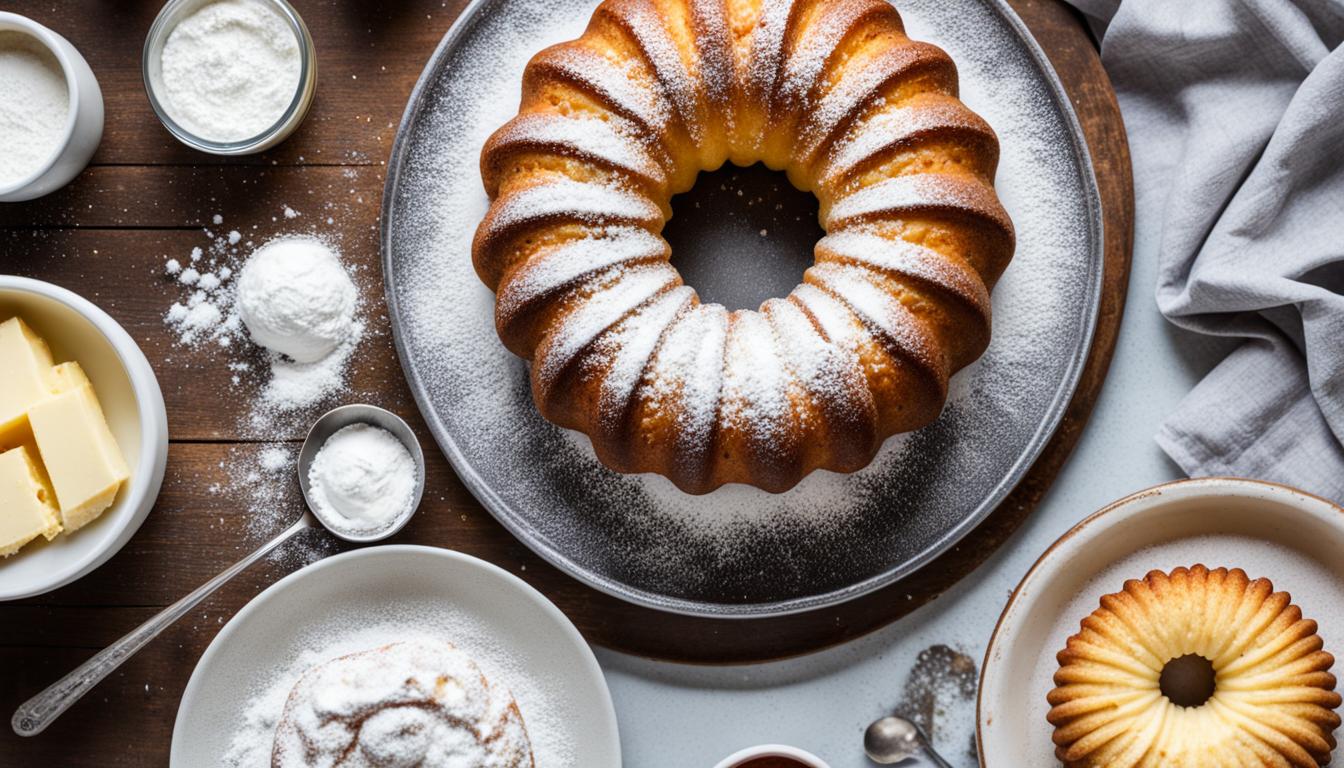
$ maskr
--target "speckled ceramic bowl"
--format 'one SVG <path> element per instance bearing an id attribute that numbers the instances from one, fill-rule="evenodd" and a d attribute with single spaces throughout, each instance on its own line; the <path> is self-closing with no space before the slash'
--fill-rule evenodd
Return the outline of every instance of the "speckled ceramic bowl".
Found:
<path id="1" fill-rule="evenodd" d="M 1011 596 L 988 645 L 979 688 L 977 729 L 981 768 L 1055 765 L 1046 698 L 1058 665 L 1054 656 L 1098 604 L 1101 595 L 1118 591 L 1127 579 L 1141 578 L 1153 568 L 1168 571 L 1179 566 L 1240 567 L 1252 578 L 1268 577 L 1276 589 L 1288 592 L 1307 617 L 1317 620 L 1326 651 L 1344 655 L 1344 558 L 1344 509 L 1326 500 L 1281 485 L 1237 478 L 1207 478 L 1171 483 L 1144 490 L 1110 504 L 1068 531 L 1041 556 Z"/>

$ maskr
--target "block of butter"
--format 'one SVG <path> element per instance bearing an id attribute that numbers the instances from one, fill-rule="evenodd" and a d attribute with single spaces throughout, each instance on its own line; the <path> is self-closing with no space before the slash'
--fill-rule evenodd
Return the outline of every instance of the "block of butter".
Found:
<path id="1" fill-rule="evenodd" d="M 57 392 L 29 407 L 27 416 L 42 462 L 51 481 L 65 531 L 75 531 L 95 518 L 113 502 L 120 486 L 130 475 L 122 454 L 108 426 L 91 384 L 77 363 L 67 362 L 53 368 L 51 377 Z"/>
<path id="2" fill-rule="evenodd" d="M 61 531 L 57 508 L 54 502 L 54 494 L 33 454 L 28 447 L 19 447 L 0 453 L 0 556 L 7 557 L 40 535 L 49 540 Z"/>
<path id="3" fill-rule="evenodd" d="M 4 372 L 0 377 L 0 440 L 5 440 L 7 434 L 16 430 L 26 430 L 26 413 L 31 406 L 51 393 L 53 389 L 52 373 L 53 361 L 47 343 L 17 316 L 0 323 L 0 371 Z"/>

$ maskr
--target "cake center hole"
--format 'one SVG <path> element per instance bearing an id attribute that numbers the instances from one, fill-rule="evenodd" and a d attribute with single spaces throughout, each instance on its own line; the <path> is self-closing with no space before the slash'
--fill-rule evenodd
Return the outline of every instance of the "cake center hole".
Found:
<path id="1" fill-rule="evenodd" d="M 760 163 L 744 169 L 727 163 L 717 171 L 701 173 L 692 189 L 672 199 L 673 216 L 662 233 L 672 248 L 671 262 L 680 272 L 686 284 L 696 289 L 703 303 L 720 303 L 730 310 L 758 308 L 765 299 L 786 296 L 801 280 L 804 271 L 813 263 L 813 247 L 824 234 L 818 222 L 819 203 L 813 195 L 795 189 L 782 172 L 771 171 Z"/>
<path id="2" fill-rule="evenodd" d="M 1211 662 L 1204 657 L 1194 654 L 1189 654 L 1167 661 L 1159 676 L 1159 689 L 1174 704 L 1184 707 L 1194 707 L 1202 705 L 1213 695 L 1215 688 L 1215 675 Z"/>

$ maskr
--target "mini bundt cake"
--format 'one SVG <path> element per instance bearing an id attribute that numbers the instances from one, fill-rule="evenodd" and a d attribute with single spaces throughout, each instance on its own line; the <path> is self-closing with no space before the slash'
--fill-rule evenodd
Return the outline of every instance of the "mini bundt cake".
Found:
<path id="1" fill-rule="evenodd" d="M 1014 230 L 992 187 L 999 147 L 993 130 L 958 100 L 957 68 L 942 49 L 907 38 L 897 11 L 885 0 L 605 0 L 580 38 L 542 50 L 525 68 L 521 111 L 486 142 L 481 159 L 482 178 L 492 203 L 472 242 L 475 270 L 496 295 L 496 329 L 507 348 L 531 362 L 532 392 L 544 418 L 588 435 L 600 460 L 618 472 L 660 472 L 687 493 L 705 493 L 725 483 L 747 483 L 772 492 L 787 490 L 816 468 L 849 473 L 869 463 L 887 436 L 928 425 L 943 408 L 949 376 L 981 355 L 990 337 L 990 289 L 1013 256 Z M 801 286 L 751 312 L 702 303 L 670 263 L 670 248 L 659 232 L 671 214 L 670 198 L 725 161 L 786 171 L 793 184 L 818 196 L 824 231 Z"/>
<path id="2" fill-rule="evenodd" d="M 1250 580 L 1242 570 L 1196 566 L 1127 581 L 1122 592 L 1102 596 L 1100 607 L 1082 621 L 1081 629 L 1058 655 L 1059 666 L 1048 700 L 1057 758 L 1068 767 L 1228 768 L 1250 766 L 1312 768 L 1328 764 L 1335 742 L 1333 732 L 1342 722 L 1333 710 L 1342 703 L 1330 671 L 1334 657 L 1325 651 L 1315 622 L 1304 618 L 1288 593 L 1275 591 L 1269 579 Z M 1181 707 L 1162 690 L 1164 671 L 1172 661 L 1193 656 L 1203 658 L 1213 674 L 1206 700 Z"/>
<path id="3" fill-rule="evenodd" d="M 470 657 L 447 642 L 413 641 L 392 644 L 337 658 L 311 669 L 293 686 L 277 729 L 272 755 L 272 768 L 393 768 L 467 766 L 474 768 L 534 768 L 531 746 L 519 709 L 508 690 L 488 680 Z"/>

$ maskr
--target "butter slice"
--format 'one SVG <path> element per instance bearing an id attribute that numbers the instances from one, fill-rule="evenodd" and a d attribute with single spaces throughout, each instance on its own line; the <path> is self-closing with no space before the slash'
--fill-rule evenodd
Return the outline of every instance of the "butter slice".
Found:
<path id="1" fill-rule="evenodd" d="M 6 435 L 16 430 L 26 431 L 25 414 L 36 403 L 51 394 L 53 388 L 52 371 L 53 364 L 50 349 L 44 340 L 38 336 L 18 316 L 0 323 L 0 385 L 0 439 L 6 439 Z"/>
<path id="2" fill-rule="evenodd" d="M 123 456 L 108 426 L 91 385 L 77 363 L 62 363 L 51 375 L 60 391 L 32 406 L 28 412 L 28 419 L 45 468 L 53 486 L 62 522 L 67 531 L 74 531 L 96 518 L 113 502 L 120 487 L 130 475 Z"/>
<path id="3" fill-rule="evenodd" d="M 40 535 L 49 540 L 62 530 L 52 490 L 46 483 L 44 476 L 27 447 L 19 447 L 0 454 L 0 556 L 7 557 Z"/>
<path id="4" fill-rule="evenodd" d="M 59 393 L 71 391 L 85 385 L 91 386 L 89 379 L 78 362 L 70 361 L 52 367 L 49 373 L 51 393 Z"/>

